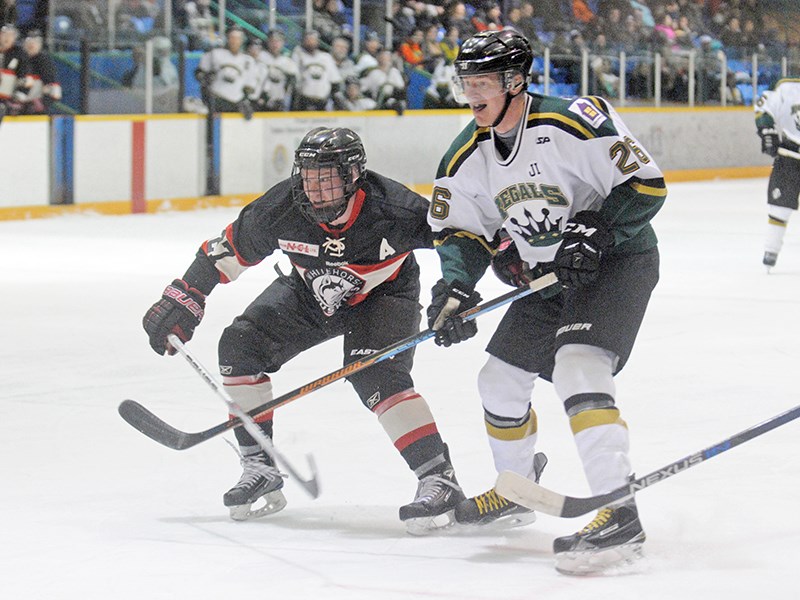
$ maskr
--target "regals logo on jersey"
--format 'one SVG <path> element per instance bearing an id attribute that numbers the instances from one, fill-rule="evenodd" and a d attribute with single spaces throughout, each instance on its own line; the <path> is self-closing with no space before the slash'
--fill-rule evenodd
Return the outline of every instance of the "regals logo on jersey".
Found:
<path id="1" fill-rule="evenodd" d="M 357 275 L 349 270 L 338 268 L 331 268 L 327 269 L 309 269 L 303 274 L 309 288 L 313 293 L 323 312 L 327 316 L 332 316 L 344 302 L 360 292 L 364 287 L 365 281 Z"/>
<path id="2" fill-rule="evenodd" d="M 550 246 L 557 243 L 561 240 L 561 224 L 563 217 L 559 217 L 554 220 L 550 220 L 550 210 L 546 208 L 541 209 L 541 219 L 536 218 L 527 208 L 524 208 L 522 217 L 511 216 L 505 224 L 506 228 L 513 231 L 524 238 L 532 246 Z"/>
<path id="3" fill-rule="evenodd" d="M 597 109 L 597 107 L 588 100 L 584 98 L 578 98 L 569 106 L 569 110 L 576 114 L 592 126 L 592 127 L 597 128 L 608 119 L 604 114 Z"/>

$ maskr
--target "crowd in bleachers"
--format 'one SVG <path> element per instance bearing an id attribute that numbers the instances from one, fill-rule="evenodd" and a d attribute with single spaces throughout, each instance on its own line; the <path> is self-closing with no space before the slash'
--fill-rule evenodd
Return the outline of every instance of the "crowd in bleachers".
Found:
<path id="1" fill-rule="evenodd" d="M 249 36 L 236 51 L 251 54 L 259 80 L 250 81 L 240 96 L 257 110 L 344 109 L 355 106 L 402 111 L 407 107 L 406 87 L 413 73 L 423 74 L 430 82 L 424 94 L 424 108 L 455 108 L 449 85 L 453 73 L 452 64 L 462 41 L 477 31 L 514 27 L 529 39 L 539 57 L 549 48 L 551 93 L 575 94 L 581 79 L 581 54 L 590 52 L 590 92 L 613 98 L 619 93 L 619 53 L 623 50 L 628 58 L 626 96 L 645 97 L 652 93 L 652 57 L 654 53 L 661 54 L 661 87 L 664 100 L 686 101 L 688 85 L 688 53 L 695 51 L 700 101 L 720 99 L 720 50 L 729 62 L 729 102 L 745 102 L 737 88 L 747 76 L 745 62 L 755 53 L 765 60 L 800 59 L 796 44 L 786 36 L 790 30 L 772 18 L 776 0 L 501 0 L 396 0 L 387 18 L 383 0 L 362 0 L 359 49 L 354 53 L 352 0 L 313 0 L 312 31 L 305 31 L 305 0 L 279 0 L 278 31 L 269 32 L 265 3 L 252 0 L 227 0 L 228 10 L 239 17 Z M 158 0 L 57 0 L 51 25 L 55 35 L 77 35 L 100 39 L 109 34 L 108 19 L 113 15 L 117 43 L 129 43 L 131 48 L 156 34 L 164 24 L 163 3 Z M 174 38 L 182 37 L 185 49 L 206 52 L 225 48 L 228 41 L 219 37 L 218 5 L 210 0 L 173 0 L 171 20 Z M 15 0 L 0 0 L 3 21 L 19 21 Z M 544 79 L 541 59 L 534 64 L 533 85 L 541 89 Z M 271 34 L 281 38 L 280 48 L 264 49 Z M 392 23 L 392 39 L 385 40 L 386 20 Z M 203 80 L 206 105 L 212 78 Z M 291 57 L 293 65 L 277 57 Z"/>

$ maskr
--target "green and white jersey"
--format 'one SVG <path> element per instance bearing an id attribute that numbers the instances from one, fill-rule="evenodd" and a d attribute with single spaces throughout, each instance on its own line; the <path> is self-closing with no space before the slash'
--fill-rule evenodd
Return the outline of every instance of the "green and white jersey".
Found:
<path id="1" fill-rule="evenodd" d="M 439 248 L 445 280 L 474 284 L 484 272 L 493 251 L 493 240 L 500 229 L 504 227 L 516 244 L 522 258 L 532 265 L 552 261 L 561 240 L 561 232 L 569 219 L 581 210 L 600 211 L 611 225 L 615 238 L 614 252 L 640 252 L 657 244 L 649 221 L 665 201 L 666 193 L 662 172 L 609 104 L 597 97 L 582 97 L 571 100 L 527 94 L 525 116 L 506 159 L 498 152 L 492 128 L 477 127 L 473 120 L 455 140 L 441 161 L 437 174 L 428 221 L 439 237 Z"/>
<path id="2" fill-rule="evenodd" d="M 775 127 L 783 140 L 788 140 L 800 146 L 800 79 L 785 79 L 778 82 L 774 90 L 764 92 L 754 106 L 757 128 L 768 127 Z"/>

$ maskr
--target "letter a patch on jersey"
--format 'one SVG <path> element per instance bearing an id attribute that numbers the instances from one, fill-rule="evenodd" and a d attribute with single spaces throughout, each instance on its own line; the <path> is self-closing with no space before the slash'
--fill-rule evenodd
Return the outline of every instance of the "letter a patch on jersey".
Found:
<path id="1" fill-rule="evenodd" d="M 385 238 L 383 238 L 380 247 L 380 254 L 379 258 L 382 260 L 394 254 L 396 254 L 396 250 L 391 246 Z"/>

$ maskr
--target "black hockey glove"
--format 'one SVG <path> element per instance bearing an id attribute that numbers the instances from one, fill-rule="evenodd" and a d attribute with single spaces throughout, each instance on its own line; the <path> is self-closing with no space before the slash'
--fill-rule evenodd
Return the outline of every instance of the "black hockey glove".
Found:
<path id="1" fill-rule="evenodd" d="M 780 143 L 777 130 L 773 128 L 761 128 L 757 131 L 761 139 L 762 146 L 761 149 L 762 153 L 766 154 L 772 157 L 777 156 L 779 144 Z"/>
<path id="2" fill-rule="evenodd" d="M 428 326 L 436 332 L 435 343 L 440 346 L 448 347 L 453 344 L 467 340 L 477 334 L 477 324 L 475 320 L 465 321 L 458 317 L 458 313 L 473 307 L 480 303 L 481 297 L 477 292 L 470 290 L 458 282 L 449 285 L 441 278 L 432 289 L 432 301 L 427 310 Z"/>
<path id="3" fill-rule="evenodd" d="M 143 319 L 143 326 L 149 337 L 151 347 L 159 354 L 163 355 L 165 351 L 173 355 L 176 350 L 168 346 L 167 335 L 176 334 L 182 342 L 188 342 L 192 337 L 195 329 L 203 318 L 205 305 L 205 295 L 198 290 L 189 286 L 186 282 L 180 279 L 176 279 L 166 287 L 161 298 L 148 310 Z"/>
<path id="4" fill-rule="evenodd" d="M 504 237 L 492 259 L 491 266 L 496 276 L 504 283 L 513 287 L 518 287 L 529 284 L 536 276 L 532 271 L 529 264 L 522 260 L 516 245 L 510 237 Z"/>
<path id="5" fill-rule="evenodd" d="M 577 213 L 568 221 L 562 234 L 562 242 L 554 257 L 555 272 L 564 287 L 575 289 L 592 284 L 598 278 L 598 271 L 603 252 L 613 245 L 614 238 L 604 218 L 595 211 L 582 211 Z"/>

